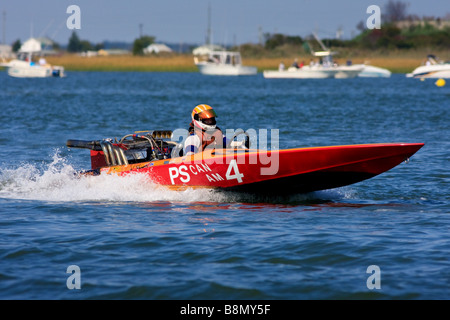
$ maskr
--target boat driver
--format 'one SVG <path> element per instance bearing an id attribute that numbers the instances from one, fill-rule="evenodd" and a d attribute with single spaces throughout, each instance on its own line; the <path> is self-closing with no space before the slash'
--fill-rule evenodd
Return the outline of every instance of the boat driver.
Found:
<path id="1" fill-rule="evenodd" d="M 222 148 L 226 147 L 226 140 L 221 129 L 216 126 L 216 119 L 217 115 L 212 107 L 206 104 L 200 104 L 194 108 L 191 115 L 192 119 L 189 128 L 189 135 L 185 141 L 184 146 L 184 155 L 191 155 L 203 151 L 207 149 Z"/>

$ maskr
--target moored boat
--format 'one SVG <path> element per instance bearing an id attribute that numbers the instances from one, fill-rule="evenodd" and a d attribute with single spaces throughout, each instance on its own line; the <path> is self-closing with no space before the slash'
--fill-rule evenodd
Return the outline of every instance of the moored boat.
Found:
<path id="1" fill-rule="evenodd" d="M 7 63 L 4 63 L 0 66 L 6 67 L 8 75 L 19 78 L 35 78 L 58 77 L 64 77 L 64 67 L 50 65 L 41 54 L 42 49 L 40 43 L 36 39 L 32 38 L 24 43 L 19 50 L 17 59 L 13 59 Z"/>
<path id="2" fill-rule="evenodd" d="M 91 169 L 81 173 L 86 175 L 116 174 L 122 176 L 133 174 L 143 174 L 156 184 L 176 190 L 183 190 L 189 188 L 205 188 L 253 193 L 284 194 L 303 193 L 340 187 L 362 181 L 373 177 L 393 168 L 408 159 L 422 147 L 424 143 L 386 143 L 298 148 L 279 150 L 266 150 L 226 146 L 226 148 L 208 150 L 189 156 L 182 156 L 180 144 L 172 140 L 172 131 L 152 131 L 145 134 L 129 134 L 118 140 L 107 139 L 92 141 L 68 140 L 67 147 L 89 149 L 91 154 Z"/>
<path id="3" fill-rule="evenodd" d="M 338 52 L 334 52 L 327 48 L 314 32 L 313 35 L 324 51 L 315 52 L 312 48 L 310 48 L 311 52 L 315 57 L 319 57 L 323 65 L 331 67 L 336 71 L 334 75 L 335 79 L 339 79 L 354 78 L 358 76 L 363 70 L 365 66 L 359 65 L 352 65 L 350 60 L 346 65 L 338 65 L 335 61 L 334 63 L 333 56 Z"/>
<path id="4" fill-rule="evenodd" d="M 364 66 L 362 65 L 348 65 L 346 66 L 336 66 L 335 68 L 337 72 L 336 73 L 334 77 L 338 79 L 353 78 L 358 77 L 360 73 L 364 70 Z"/>
<path id="5" fill-rule="evenodd" d="M 300 68 L 290 67 L 286 70 L 263 70 L 263 77 L 269 79 L 277 78 L 280 79 L 316 79 L 333 78 L 337 72 L 337 71 L 332 68 L 328 68 L 318 65 L 312 66 L 303 66 Z"/>
<path id="6" fill-rule="evenodd" d="M 253 66 L 246 66 L 242 64 L 242 60 L 241 56 L 239 52 L 227 51 L 211 51 L 205 56 L 194 56 L 194 62 L 198 68 L 200 73 L 206 75 L 236 76 L 257 75 L 257 68 Z"/>
<path id="7" fill-rule="evenodd" d="M 418 67 L 411 73 L 406 74 L 406 77 L 415 78 L 450 78 L 450 62 L 441 61 L 433 55 L 428 55 L 427 58 L 426 64 Z"/>
<path id="8" fill-rule="evenodd" d="M 388 78 L 391 76 L 391 72 L 387 69 L 365 64 L 362 66 L 364 66 L 363 70 L 358 74 L 358 77 L 369 78 Z"/>
<path id="9" fill-rule="evenodd" d="M 309 65 L 292 66 L 285 71 L 283 67 L 278 70 L 267 70 L 263 71 L 264 78 L 281 78 L 314 79 L 334 78 L 338 79 L 355 78 L 363 71 L 365 65 L 339 65 L 335 62 L 333 60 L 332 56 L 337 53 L 329 50 L 315 34 L 314 35 L 316 39 L 322 47 L 323 51 L 314 51 L 309 45 L 311 53 L 314 57 L 318 58 L 320 62 L 315 62 L 311 61 Z M 293 65 L 297 65 L 296 61 Z"/>
<path id="10" fill-rule="evenodd" d="M 406 74 L 406 78 L 422 78 L 420 79 L 429 78 L 437 78 L 435 79 L 441 78 L 450 79 L 450 62 L 441 61 L 433 55 L 431 53 L 427 58 L 425 65 L 418 67 L 411 72 Z"/>

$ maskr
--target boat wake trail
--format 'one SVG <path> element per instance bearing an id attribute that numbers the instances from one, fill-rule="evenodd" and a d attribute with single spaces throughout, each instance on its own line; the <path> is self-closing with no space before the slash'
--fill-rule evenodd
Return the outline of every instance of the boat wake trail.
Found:
<path id="1" fill-rule="evenodd" d="M 155 184 L 149 180 L 142 174 L 136 174 L 123 177 L 112 175 L 88 176 L 78 176 L 77 171 L 67 160 L 56 151 L 51 162 L 46 164 L 36 164 L 24 163 L 16 167 L 0 168 L 0 198 L 9 199 L 36 200 L 54 202 L 146 202 L 159 201 L 194 202 L 243 202 L 258 203 L 267 202 L 271 203 L 278 202 L 305 202 L 323 199 L 343 198 L 347 195 L 335 190 L 331 191 L 324 191 L 308 194 L 302 194 L 285 197 L 271 197 L 229 192 L 223 192 L 203 189 L 199 190 L 188 189 L 183 191 L 173 191 Z"/>
<path id="2" fill-rule="evenodd" d="M 205 198 L 205 193 L 192 190 L 187 190 L 183 192 L 176 192 L 161 188 L 139 174 L 120 177 L 114 175 L 86 176 L 78 176 L 77 172 L 67 159 L 55 153 L 51 163 L 39 165 L 26 163 L 14 168 L 0 168 L 0 198 L 49 201 L 62 202 L 86 201 L 103 202 L 132 201 L 143 202 L 152 201 L 200 201 Z"/>

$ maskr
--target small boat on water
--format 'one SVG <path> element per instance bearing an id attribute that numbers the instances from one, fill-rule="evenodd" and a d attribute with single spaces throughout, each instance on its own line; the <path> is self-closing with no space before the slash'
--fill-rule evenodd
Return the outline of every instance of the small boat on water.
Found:
<path id="1" fill-rule="evenodd" d="M 280 79 L 284 78 L 285 79 L 316 79 L 333 78 L 337 72 L 331 68 L 327 68 L 320 66 L 304 66 L 300 68 L 290 67 L 286 70 L 263 70 L 263 77 L 269 79 L 277 78 Z"/>
<path id="2" fill-rule="evenodd" d="M 341 66 L 336 66 L 335 68 L 337 72 L 336 73 L 334 77 L 337 79 L 354 78 L 358 77 L 365 68 L 365 66 L 363 65 L 345 65 Z"/>
<path id="3" fill-rule="evenodd" d="M 303 66 L 300 68 L 290 67 L 286 70 L 267 70 L 263 71 L 263 76 L 266 78 L 286 78 L 309 79 L 338 78 L 352 78 L 356 77 L 371 78 L 389 78 L 392 72 L 386 69 L 364 64 L 354 64 L 356 65 L 345 66 L 325 67 L 321 65 Z"/>
<path id="4" fill-rule="evenodd" d="M 327 68 L 330 68 L 335 71 L 334 78 L 339 79 L 355 78 L 363 71 L 364 67 L 363 65 L 352 65 L 350 61 L 345 65 L 339 65 L 333 60 L 332 56 L 337 53 L 329 50 L 323 51 L 315 52 L 311 49 L 313 55 L 320 58 L 320 65 L 321 65 Z M 327 48 L 323 45 L 324 49 Z"/>
<path id="5" fill-rule="evenodd" d="M 22 57 L 19 53 L 19 58 L 13 60 L 8 63 L 6 63 L 0 65 L 7 68 L 8 75 L 19 78 L 35 78 L 58 77 L 64 77 L 64 68 L 60 66 L 54 66 L 50 65 L 45 62 L 38 63 L 34 62 L 32 58 L 28 58 Z"/>
<path id="6" fill-rule="evenodd" d="M 235 76 L 256 75 L 257 73 L 257 68 L 253 66 L 245 66 L 242 64 L 242 60 L 241 56 L 239 52 L 229 51 L 209 51 L 206 55 L 200 56 L 194 56 L 194 63 L 198 68 L 200 73 L 207 75 Z"/>
<path id="7" fill-rule="evenodd" d="M 408 73 L 405 77 L 414 78 L 450 78 L 450 62 L 441 61 L 433 55 L 428 55 L 427 60 L 425 65 L 417 67 L 412 73 Z"/>
<path id="8" fill-rule="evenodd" d="M 358 77 L 368 78 L 366 77 L 375 78 L 389 78 L 391 75 L 391 71 L 390 71 L 386 69 L 370 65 L 363 64 L 364 68 L 363 69 L 358 75 Z"/>
<path id="9" fill-rule="evenodd" d="M 31 38 L 22 45 L 18 53 L 17 59 L 14 59 L 6 63 L 2 63 L 0 66 L 7 68 L 8 75 L 20 78 L 34 78 L 57 77 L 64 77 L 64 67 L 60 66 L 53 66 L 47 63 L 45 59 L 40 55 L 42 50 L 41 45 L 35 38 Z"/>
<path id="10" fill-rule="evenodd" d="M 267 70 L 263 71 L 264 78 L 286 78 L 309 79 L 315 79 L 334 78 L 338 79 L 353 78 L 357 77 L 363 70 L 365 66 L 363 65 L 353 65 L 349 64 L 345 65 L 339 65 L 333 60 L 332 56 L 336 54 L 327 48 L 319 38 L 314 33 L 314 36 L 321 46 L 324 51 L 315 51 L 309 46 L 312 55 L 318 58 L 320 62 L 319 63 L 311 61 L 309 65 L 303 65 L 297 66 L 297 62 L 295 61 L 294 65 L 285 70 L 283 68 L 279 68 L 279 70 Z"/>
<path id="11" fill-rule="evenodd" d="M 329 146 L 275 150 L 252 149 L 248 142 L 243 147 L 233 143 L 236 137 L 246 132 L 237 132 L 225 148 L 208 150 L 193 155 L 183 156 L 181 144 L 172 140 L 172 131 L 150 131 L 125 135 L 120 139 L 107 139 L 90 141 L 78 140 L 67 140 L 67 146 L 71 148 L 82 148 L 90 150 L 91 162 L 91 169 L 79 174 L 84 175 L 102 175 L 115 174 L 123 177 L 132 174 L 144 174 L 155 184 L 175 190 L 184 190 L 190 188 L 204 188 L 262 194 L 284 194 L 303 193 L 340 187 L 371 178 L 393 168 L 408 159 L 422 147 L 424 143 L 388 143 Z"/>
<path id="12" fill-rule="evenodd" d="M 338 79 L 353 78 L 357 77 L 363 70 L 365 66 L 363 65 L 345 65 L 341 66 L 334 63 L 330 60 L 325 60 L 318 64 L 313 64 L 297 67 L 292 66 L 285 70 L 264 70 L 263 73 L 264 78 L 277 78 L 316 79 L 334 78 Z"/>

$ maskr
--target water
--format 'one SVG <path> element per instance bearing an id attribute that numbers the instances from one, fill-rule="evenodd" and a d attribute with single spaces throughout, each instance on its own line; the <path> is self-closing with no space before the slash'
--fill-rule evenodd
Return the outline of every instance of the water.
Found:
<path id="1" fill-rule="evenodd" d="M 450 267 L 450 199 L 449 195 L 450 123 L 450 86 L 437 88 L 432 80 L 420 81 L 395 74 L 389 79 L 304 80 L 268 80 L 261 76 L 237 78 L 208 77 L 193 73 L 69 73 L 65 79 L 13 79 L 0 73 L 0 100 L 2 115 L 0 131 L 0 299 L 450 299 Z M 280 129 L 280 148 L 379 142 L 422 142 L 426 144 L 410 161 L 372 179 L 347 187 L 301 195 L 275 198 L 192 190 L 181 192 L 162 190 L 139 177 L 91 177 L 76 180 L 72 173 L 90 167 L 89 153 L 85 150 L 67 149 L 64 142 L 69 139 L 98 139 L 123 136 L 136 130 L 188 128 L 192 108 L 199 103 L 208 103 L 217 110 L 221 129 Z M 73 274 L 66 272 L 70 265 L 79 265 L 81 289 L 68 289 L 66 280 Z M 378 276 L 380 289 L 368 287 L 367 283 L 376 284 L 371 275 Z M 367 267 L 377 265 L 381 273 L 373 274 Z"/>

